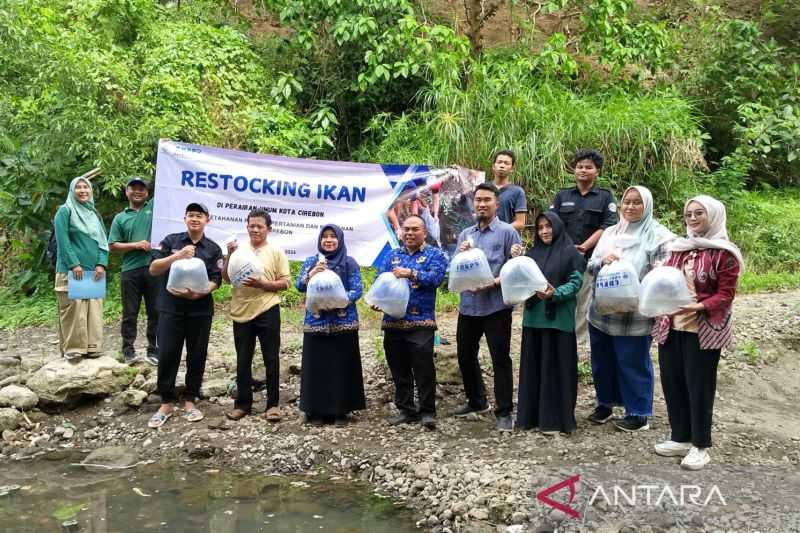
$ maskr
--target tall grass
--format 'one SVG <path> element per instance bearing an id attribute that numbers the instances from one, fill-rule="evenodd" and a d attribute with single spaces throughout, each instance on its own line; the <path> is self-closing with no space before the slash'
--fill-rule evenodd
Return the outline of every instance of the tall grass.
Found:
<path id="1" fill-rule="evenodd" d="M 575 149 L 592 147 L 601 150 L 607 158 L 601 182 L 617 191 L 634 182 L 650 185 L 659 196 L 669 197 L 682 176 L 704 167 L 698 121 L 689 101 L 668 92 L 635 94 L 610 89 L 582 94 L 560 83 L 531 79 L 532 73 L 514 61 L 492 67 L 476 64 L 464 88 L 450 85 L 433 86 L 420 95 L 422 110 L 389 120 L 383 115 L 371 125 L 378 141 L 363 148 L 359 155 L 364 160 L 391 162 L 424 162 L 442 165 L 457 164 L 489 170 L 492 155 L 497 149 L 510 148 L 517 152 L 516 180 L 525 186 L 531 199 L 546 205 L 558 189 L 573 183 L 569 169 Z"/>

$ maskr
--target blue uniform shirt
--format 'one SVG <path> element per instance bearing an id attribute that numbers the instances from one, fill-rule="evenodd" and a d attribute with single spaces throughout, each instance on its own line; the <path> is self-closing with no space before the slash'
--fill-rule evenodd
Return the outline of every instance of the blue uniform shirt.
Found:
<path id="1" fill-rule="evenodd" d="M 306 309 L 304 323 L 304 332 L 328 334 L 359 329 L 358 315 L 355 302 L 361 297 L 363 288 L 360 270 L 356 262 L 348 256 L 347 260 L 348 268 L 348 279 L 342 281 L 350 303 L 343 309 L 323 311 L 317 316 Z M 300 292 L 305 293 L 307 289 L 306 275 L 316 264 L 319 256 L 315 255 L 307 258 L 304 262 L 299 276 L 296 283 L 296 287 Z"/>
<path id="2" fill-rule="evenodd" d="M 385 258 L 379 269 L 378 273 L 391 272 L 394 267 L 408 268 L 412 270 L 412 277 L 409 281 L 410 285 L 410 292 L 409 301 L 405 316 L 400 320 L 384 314 L 382 329 L 436 329 L 435 311 L 436 293 L 444 278 L 447 268 L 447 258 L 441 250 L 433 246 L 423 244 L 421 248 L 412 254 L 404 247 L 392 250 Z"/>
<path id="3" fill-rule="evenodd" d="M 458 238 L 457 249 L 463 241 L 471 237 L 474 247 L 481 249 L 486 256 L 494 277 L 499 276 L 500 269 L 511 256 L 511 247 L 521 242 L 518 232 L 509 224 L 496 217 L 482 231 L 477 224 L 462 231 Z M 464 315 L 473 316 L 486 316 L 510 308 L 503 301 L 500 286 L 472 293 L 468 291 L 461 293 L 460 298 L 459 312 Z"/>

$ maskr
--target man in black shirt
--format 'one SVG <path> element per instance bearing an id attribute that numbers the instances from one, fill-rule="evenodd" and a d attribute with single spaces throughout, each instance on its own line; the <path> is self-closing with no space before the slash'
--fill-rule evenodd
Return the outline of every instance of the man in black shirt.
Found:
<path id="1" fill-rule="evenodd" d="M 167 235 L 161 242 L 158 250 L 154 250 L 149 269 L 151 276 L 162 276 L 157 308 L 159 313 L 158 342 L 160 354 L 158 368 L 158 391 L 162 400 L 161 406 L 149 421 L 149 428 L 161 427 L 172 414 L 176 400 L 175 385 L 184 343 L 187 351 L 186 389 L 184 395 L 184 408 L 187 420 L 194 422 L 201 420 L 203 415 L 196 406 L 204 373 L 214 305 L 211 293 L 220 286 L 223 258 L 220 246 L 204 236 L 204 229 L 209 220 L 209 211 L 205 205 L 191 202 L 186 208 L 184 220 L 188 231 Z M 190 289 L 179 291 L 167 290 L 167 282 L 170 268 L 174 262 L 193 257 L 201 259 L 205 265 L 209 283 L 207 291 L 197 292 Z"/>
<path id="2" fill-rule="evenodd" d="M 618 222 L 617 206 L 614 196 L 609 190 L 595 186 L 595 181 L 603 166 L 603 156 L 597 150 L 581 150 L 576 153 L 574 163 L 576 186 L 562 189 L 557 194 L 550 209 L 556 212 L 565 224 L 565 230 L 574 242 L 577 250 L 589 259 L 604 230 Z M 592 278 L 585 273 L 583 285 L 577 297 L 576 318 L 576 335 L 578 342 L 584 344 L 588 343 L 588 332 L 586 322 L 587 305 L 592 286 Z"/>

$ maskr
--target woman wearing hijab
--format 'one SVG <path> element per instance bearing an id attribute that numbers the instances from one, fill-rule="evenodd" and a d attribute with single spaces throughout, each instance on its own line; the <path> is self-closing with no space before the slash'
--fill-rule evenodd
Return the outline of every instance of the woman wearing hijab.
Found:
<path id="1" fill-rule="evenodd" d="M 522 429 L 539 428 L 543 434 L 571 433 L 576 430 L 575 411 L 578 384 L 577 367 L 578 360 L 575 327 L 576 297 L 581 287 L 586 262 L 565 231 L 564 222 L 553 212 L 545 212 L 536 217 L 534 247 L 525 254 L 535 260 L 548 282 L 547 289 L 532 296 L 525 304 L 521 347 L 517 426 Z"/>
<path id="2" fill-rule="evenodd" d="M 700 470 L 710 461 L 711 429 L 718 363 L 721 351 L 732 344 L 731 317 L 737 282 L 744 264 L 741 252 L 736 245 L 729 241 L 726 228 L 726 211 L 723 204 L 710 196 L 701 195 L 688 200 L 683 208 L 688 237 L 674 240 L 669 246 L 670 254 L 666 264 L 682 270 L 695 303 L 684 305 L 677 314 L 657 318 L 654 335 L 659 347 L 659 361 L 662 383 L 671 429 L 671 439 L 655 445 L 656 453 L 663 456 L 683 456 L 681 466 L 686 470 Z"/>
<path id="3" fill-rule="evenodd" d="M 65 359 L 71 360 L 100 353 L 102 349 L 103 325 L 103 299 L 86 299 L 72 300 L 68 298 L 68 274 L 80 281 L 85 276 L 93 276 L 96 281 L 104 277 L 108 261 L 108 244 L 104 224 L 94 205 L 92 187 L 87 179 L 80 177 L 72 180 L 66 202 L 57 210 L 54 220 L 54 227 L 57 245 L 57 255 L 55 285 L 59 312 L 60 351 Z"/>
<path id="4" fill-rule="evenodd" d="M 346 291 L 350 303 L 343 309 L 329 310 L 314 314 L 307 310 L 305 315 L 301 375 L 301 388 L 300 409 L 305 413 L 307 421 L 316 425 L 333 422 L 337 425 L 346 425 L 348 412 L 366 408 L 358 338 L 359 321 L 355 303 L 361 296 L 363 287 L 359 267 L 355 260 L 347 255 L 343 232 L 337 225 L 329 224 L 321 228 L 318 243 L 319 255 L 311 256 L 305 260 L 296 284 L 298 290 L 305 293 L 309 282 L 314 276 L 325 270 L 331 270 L 339 276 Z"/>
<path id="5" fill-rule="evenodd" d="M 588 419 L 597 424 L 602 424 L 613 418 L 612 406 L 624 405 L 626 418 L 613 422 L 618 429 L 629 432 L 649 429 L 648 418 L 652 416 L 654 372 L 650 354 L 651 335 L 653 320 L 635 311 L 602 315 L 597 310 L 593 292 L 590 301 L 588 316 L 591 351 L 592 374 L 597 396 L 597 406 Z M 622 220 L 604 232 L 586 269 L 593 277 L 605 266 L 623 258 L 633 264 L 640 280 L 658 263 L 666 259 L 668 253 L 666 245 L 675 235 L 654 219 L 652 194 L 646 187 L 632 186 L 625 191 L 622 201 Z"/>

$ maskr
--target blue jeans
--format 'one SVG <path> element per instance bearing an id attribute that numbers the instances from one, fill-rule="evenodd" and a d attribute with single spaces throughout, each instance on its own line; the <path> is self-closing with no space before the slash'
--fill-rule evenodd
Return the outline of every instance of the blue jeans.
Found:
<path id="1" fill-rule="evenodd" d="M 611 336 L 589 324 L 588 328 L 590 338 L 592 374 L 595 387 L 598 405 L 608 407 L 623 405 L 628 416 L 652 416 L 654 381 L 654 371 L 650 353 L 651 336 Z"/>

